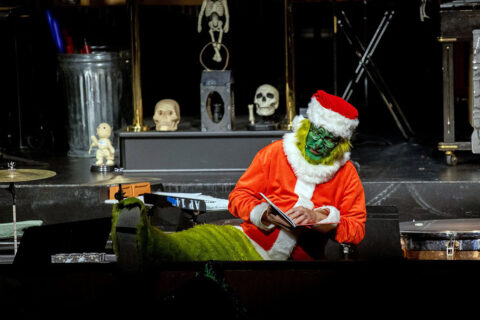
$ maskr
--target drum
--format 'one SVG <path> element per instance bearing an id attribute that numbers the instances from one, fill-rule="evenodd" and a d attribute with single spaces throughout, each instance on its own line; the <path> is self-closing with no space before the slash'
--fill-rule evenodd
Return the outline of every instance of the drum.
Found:
<path id="1" fill-rule="evenodd" d="M 400 232 L 401 244 L 404 255 L 407 259 L 420 260 L 480 260 L 480 219 L 445 219 L 441 220 L 432 220 L 400 222 Z"/>

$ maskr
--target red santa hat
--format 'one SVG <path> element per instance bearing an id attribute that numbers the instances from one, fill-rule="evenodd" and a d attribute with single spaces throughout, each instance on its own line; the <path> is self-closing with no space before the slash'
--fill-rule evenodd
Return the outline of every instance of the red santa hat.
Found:
<path id="1" fill-rule="evenodd" d="M 308 105 L 307 114 L 308 118 L 312 124 L 318 127 L 322 127 L 335 135 L 343 138 L 350 139 L 359 122 L 358 117 L 358 110 L 342 98 L 329 94 L 322 90 L 319 90 L 313 95 L 309 104 Z"/>

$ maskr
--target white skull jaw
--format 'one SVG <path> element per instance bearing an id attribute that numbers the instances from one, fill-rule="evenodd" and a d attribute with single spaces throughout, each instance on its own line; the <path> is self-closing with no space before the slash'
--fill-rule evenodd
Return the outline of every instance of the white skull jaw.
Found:
<path id="1" fill-rule="evenodd" d="M 179 107 L 176 101 L 172 100 L 161 100 L 156 104 L 153 119 L 156 125 L 155 130 L 158 131 L 176 131 L 178 127 L 180 120 Z"/>
<path id="2" fill-rule="evenodd" d="M 254 101 L 256 108 L 256 113 L 260 116 L 272 116 L 279 105 L 279 94 L 277 89 L 270 85 L 266 84 L 257 88 Z"/>

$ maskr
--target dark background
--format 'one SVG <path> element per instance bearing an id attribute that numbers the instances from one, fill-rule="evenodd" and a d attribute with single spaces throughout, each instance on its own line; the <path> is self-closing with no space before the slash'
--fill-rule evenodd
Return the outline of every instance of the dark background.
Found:
<path id="1" fill-rule="evenodd" d="M 66 29 L 79 46 L 84 37 L 92 46 L 107 46 L 114 50 L 130 50 L 130 27 L 127 6 L 105 6 L 89 7 L 53 5 L 51 1 L 0 1 L 0 6 L 21 4 L 16 17 L 0 19 L 0 106 L 2 113 L 0 120 L 0 149 L 10 151 L 18 151 L 20 145 L 26 150 L 43 153 L 64 154 L 68 150 L 66 124 L 67 107 L 62 99 L 61 89 L 57 83 L 56 50 L 45 16 L 45 9 L 51 9 L 62 29 Z M 441 47 L 437 39 L 439 35 L 439 4 L 435 1 L 427 1 L 427 19 L 421 23 L 419 12 L 420 0 L 373 1 L 344 1 L 336 3 L 335 9 L 345 11 L 355 28 L 355 32 L 367 45 L 386 9 L 396 10 L 393 19 L 373 56 L 376 65 L 416 133 L 414 141 L 426 144 L 436 144 L 443 139 Z M 201 35 L 197 33 L 198 6 L 142 5 L 140 9 L 140 37 L 143 110 L 145 119 L 151 119 L 155 103 L 160 99 L 169 98 L 177 100 L 181 106 L 182 118 L 200 119 L 200 94 L 199 85 L 202 68 L 199 61 L 199 53 L 209 39 L 206 25 Z M 275 86 L 280 92 L 279 114 L 285 113 L 285 52 L 283 0 L 229 0 L 230 31 L 223 36 L 230 53 L 229 69 L 233 70 L 236 114 L 243 117 L 248 114 L 247 104 L 252 103 L 256 88 L 265 82 Z M 296 106 L 305 108 L 315 90 L 322 89 L 341 96 L 359 61 L 339 30 L 337 37 L 337 54 L 333 55 L 332 2 L 306 2 L 293 4 L 295 56 Z M 349 101 L 360 110 L 359 134 L 395 142 L 403 139 L 393 119 L 372 83 L 367 81 L 367 96 L 362 82 Z M 466 75 L 463 71 L 468 51 L 460 46 L 457 60 L 456 91 L 459 116 L 456 120 L 459 139 L 470 134 L 468 125 Z M 215 68 L 210 59 L 211 53 L 207 50 L 203 59 L 209 66 Z M 131 124 L 130 106 L 124 113 L 126 123 Z M 338 71 L 335 85 L 333 69 L 335 59 Z"/>

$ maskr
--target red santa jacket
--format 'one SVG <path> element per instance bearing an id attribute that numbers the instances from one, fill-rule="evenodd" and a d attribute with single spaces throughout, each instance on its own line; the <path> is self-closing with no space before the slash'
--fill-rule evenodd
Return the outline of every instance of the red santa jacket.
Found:
<path id="1" fill-rule="evenodd" d="M 282 211 L 287 211 L 295 206 L 303 206 L 310 209 L 328 207 L 331 214 L 339 215 L 340 219 L 336 231 L 336 241 L 357 244 L 363 239 L 365 231 L 366 212 L 364 192 L 362 184 L 354 166 L 349 159 L 351 154 L 346 152 L 343 157 L 331 166 L 321 165 L 312 165 L 305 160 L 296 145 L 295 132 L 285 134 L 283 140 L 277 141 L 261 149 L 254 158 L 250 166 L 242 176 L 229 196 L 229 211 L 235 216 L 243 219 L 242 228 L 266 259 L 283 260 L 288 259 L 296 245 L 299 231 L 287 231 L 272 225 L 268 226 L 262 225 L 261 218 L 268 205 L 258 193 L 261 192 L 271 199 Z"/>

